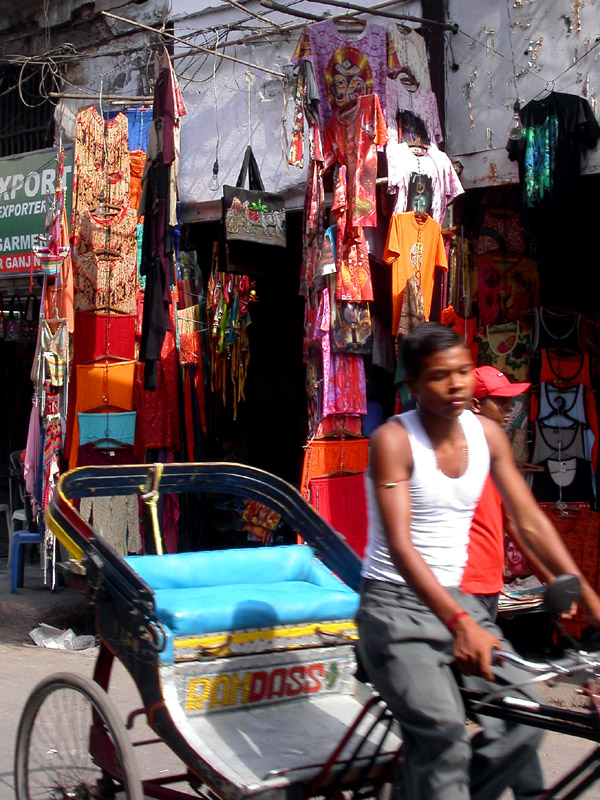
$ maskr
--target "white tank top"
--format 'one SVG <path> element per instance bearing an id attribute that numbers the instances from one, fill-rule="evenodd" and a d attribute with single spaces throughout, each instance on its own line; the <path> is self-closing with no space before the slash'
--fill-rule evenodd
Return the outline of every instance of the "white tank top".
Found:
<path id="1" fill-rule="evenodd" d="M 414 465 L 409 482 L 411 505 L 411 536 L 415 547 L 432 570 L 439 583 L 445 587 L 459 587 L 466 563 L 471 521 L 489 471 L 490 459 L 488 446 L 481 423 L 471 411 L 464 411 L 459 418 L 468 448 L 468 464 L 463 476 L 451 479 L 439 469 L 431 442 L 422 425 L 417 411 L 408 411 L 394 418 L 407 430 Z M 367 471 L 366 483 L 369 525 L 368 530 L 368 543 L 362 570 L 364 578 L 404 584 L 404 580 L 392 563 L 375 494 L 374 482 Z"/>

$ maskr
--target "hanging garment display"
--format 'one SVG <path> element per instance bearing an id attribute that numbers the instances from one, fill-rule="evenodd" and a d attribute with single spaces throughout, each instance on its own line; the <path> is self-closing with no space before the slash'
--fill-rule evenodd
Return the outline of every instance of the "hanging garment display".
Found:
<path id="1" fill-rule="evenodd" d="M 486 208 L 478 235 L 473 241 L 473 252 L 478 255 L 496 250 L 507 251 L 514 253 L 523 253 L 525 249 L 525 243 L 522 229 L 519 223 L 518 214 L 506 208 Z"/>
<path id="2" fill-rule="evenodd" d="M 250 358 L 248 327 L 251 322 L 249 311 L 249 304 L 257 299 L 249 277 L 244 275 L 233 275 L 218 271 L 218 261 L 215 248 L 213 248 L 213 269 L 207 285 L 207 314 L 210 339 L 211 365 L 211 390 L 221 398 L 222 405 L 226 407 L 230 399 L 233 407 L 233 418 L 236 419 L 238 404 L 245 399 L 245 386 Z"/>
<path id="3" fill-rule="evenodd" d="M 90 444 L 100 447 L 112 444 L 118 447 L 133 446 L 135 439 L 136 411 L 129 412 L 102 412 L 92 413 L 78 412 L 79 436 L 80 451 L 82 446 Z M 82 465 L 78 460 L 78 467 Z M 130 461 L 125 463 L 134 463 Z"/>
<path id="4" fill-rule="evenodd" d="M 589 358 L 589 353 L 572 353 L 559 350 L 542 349 L 541 353 L 542 361 L 540 373 L 540 382 L 550 382 L 561 387 L 568 387 L 581 384 L 591 389 Z"/>
<path id="5" fill-rule="evenodd" d="M 392 266 L 392 300 L 393 310 L 392 329 L 393 335 L 397 332 L 401 314 L 404 292 L 408 279 L 415 274 L 422 290 L 425 317 L 428 321 L 432 302 L 435 266 L 447 269 L 447 259 L 440 224 L 427 215 L 423 218 L 412 211 L 405 214 L 394 215 L 391 220 L 384 255 L 384 261 Z"/>
<path id="6" fill-rule="evenodd" d="M 386 104 L 386 117 L 389 141 L 393 143 L 402 142 L 418 142 L 422 144 L 440 143 L 443 139 L 436 97 L 430 90 L 416 84 L 407 86 L 400 79 L 386 81 L 386 88 L 387 95 Z"/>
<path id="7" fill-rule="evenodd" d="M 582 351 L 580 333 L 581 314 L 563 309 L 545 308 L 540 306 L 536 310 L 535 317 L 533 346 L 535 350 L 541 349 L 560 348 L 565 350 Z"/>
<path id="8" fill-rule="evenodd" d="M 294 166 L 302 168 L 304 164 L 305 142 L 304 123 L 305 117 L 309 132 L 309 157 L 312 149 L 310 145 L 319 130 L 319 96 L 312 65 L 308 60 L 302 60 L 298 68 L 294 93 L 294 120 L 290 140 L 290 151 L 288 163 Z"/>
<path id="9" fill-rule="evenodd" d="M 448 156 L 432 144 L 425 148 L 411 147 L 405 142 L 388 142 L 386 149 L 388 168 L 388 190 L 396 190 L 396 195 L 393 213 L 397 214 L 412 211 L 428 212 L 438 223 L 442 224 L 448 205 L 465 191 Z M 429 180 L 429 208 L 416 207 L 415 195 L 425 194 L 426 188 L 420 193 L 416 184 L 420 178 Z"/>
<path id="10" fill-rule="evenodd" d="M 113 360 L 131 360 L 135 358 L 135 342 L 137 319 L 137 315 L 99 313 L 78 311 L 75 315 L 77 334 L 74 338 L 74 364 L 84 364 L 106 359 Z"/>
<path id="11" fill-rule="evenodd" d="M 586 445 L 584 434 L 584 426 L 580 423 L 573 423 L 558 427 L 551 427 L 536 420 L 534 424 L 534 443 L 532 459 L 532 463 L 538 464 L 550 459 L 577 458 L 589 460 L 590 455 L 589 449 Z"/>
<path id="12" fill-rule="evenodd" d="M 86 211 L 80 215 L 77 239 L 75 274 L 75 299 L 74 304 L 76 311 L 96 311 L 107 310 L 129 314 L 135 313 L 137 306 L 137 246 L 136 231 L 137 219 L 135 210 L 125 206 L 118 211 L 106 213 L 102 215 Z"/>
<path id="13" fill-rule="evenodd" d="M 145 375 L 143 365 L 137 364 L 134 402 L 137 415 L 139 434 L 143 449 L 167 448 L 177 450 L 180 446 L 179 387 L 179 360 L 173 331 L 166 331 L 156 371 L 157 389 L 148 391 L 145 387 Z"/>
<path id="14" fill-rule="evenodd" d="M 320 99 L 319 113 L 321 126 L 326 126 L 334 111 L 343 108 L 362 95 L 373 93 L 378 95 L 384 114 L 386 105 L 385 95 L 387 75 L 396 75 L 400 67 L 397 56 L 386 29 L 369 21 L 357 36 L 348 36 L 339 32 L 333 20 L 324 20 L 304 28 L 292 58 L 295 67 L 303 60 L 308 60 L 312 65 Z"/>
<path id="15" fill-rule="evenodd" d="M 45 221 L 46 237 L 40 245 L 33 247 L 33 251 L 42 265 L 42 269 L 45 275 L 54 276 L 60 273 L 63 262 L 70 253 L 69 245 L 63 245 L 61 241 L 61 229 L 65 208 L 65 193 L 63 183 L 65 150 L 60 146 L 57 151 L 56 177 L 54 191 L 46 195 L 46 212 Z"/>
<path id="16" fill-rule="evenodd" d="M 367 414 L 366 395 L 366 380 L 363 356 L 344 353 L 332 353 L 330 337 L 331 325 L 330 289 L 326 288 L 321 295 L 315 328 L 315 337 L 320 341 L 322 352 L 322 401 L 320 405 L 321 416 L 346 414 L 363 415 Z"/>
<path id="17" fill-rule="evenodd" d="M 134 314 L 137 306 L 137 263 L 134 256 L 120 256 L 100 255 L 90 252 L 78 257 L 76 267 L 74 307 L 76 311 L 109 311 L 126 314 Z"/>
<path id="18" fill-rule="evenodd" d="M 367 94 L 360 97 L 342 109 L 337 109 L 325 128 L 323 141 L 325 170 L 337 163 L 346 167 L 347 181 L 347 226 L 373 227 L 377 225 L 377 214 L 375 198 L 375 184 L 377 172 L 377 146 L 383 147 L 387 141 L 387 132 L 379 98 L 376 94 Z"/>
<path id="19" fill-rule="evenodd" d="M 333 352 L 360 353 L 364 354 L 372 351 L 372 337 L 371 318 L 368 303 L 349 303 L 344 301 L 336 302 L 333 296 L 332 304 L 331 348 Z"/>
<path id="20" fill-rule="evenodd" d="M 477 298 L 479 317 L 482 325 L 492 325 L 524 318 L 533 306 L 538 304 L 540 287 L 537 263 L 521 255 L 493 251 L 477 257 L 475 261 L 477 272 Z"/>
<path id="21" fill-rule="evenodd" d="M 420 281 L 416 275 L 412 275 L 408 280 L 405 287 L 399 323 L 396 333 L 396 342 L 399 343 L 399 338 L 409 333 L 417 327 L 427 321 L 426 318 L 421 285 Z"/>
<path id="22" fill-rule="evenodd" d="M 78 217 L 86 211 L 96 209 L 102 200 L 103 206 L 112 205 L 121 208 L 129 203 L 130 173 L 128 142 L 128 124 L 126 116 L 121 111 L 113 120 L 104 120 L 94 105 L 79 110 L 77 116 L 73 196 L 76 228 Z"/>
<path id="23" fill-rule="evenodd" d="M 71 405 L 69 416 L 72 425 L 67 434 L 67 448 L 69 459 L 69 468 L 75 468 L 79 443 L 79 429 L 77 413 L 81 411 L 133 411 L 133 393 L 136 361 L 80 365 L 75 366 L 75 401 Z"/>
<path id="24" fill-rule="evenodd" d="M 532 490 L 538 502 L 547 502 L 568 503 L 581 502 L 593 505 L 595 498 L 593 483 L 593 475 L 589 461 L 576 458 L 566 458 L 561 460 L 549 459 L 544 462 L 544 472 L 533 472 L 532 483 Z"/>
<path id="25" fill-rule="evenodd" d="M 423 37 L 413 29 L 403 24 L 390 22 L 386 26 L 397 56 L 402 72 L 407 73 L 424 89 L 431 89 L 430 74 L 425 41 Z"/>
<path id="26" fill-rule="evenodd" d="M 363 557 L 367 542 L 367 527 L 368 523 L 364 479 L 362 474 L 314 478 L 309 483 L 309 502 L 334 529 L 342 534 L 347 543 L 359 557 Z"/>
<path id="27" fill-rule="evenodd" d="M 312 480 L 321 477 L 329 477 L 346 473 L 358 473 L 363 474 L 368 465 L 369 438 L 364 438 L 358 439 L 322 440 L 311 440 L 306 447 L 303 461 L 302 476 L 300 491 L 306 500 L 309 496 L 309 487 Z"/>
<path id="28" fill-rule="evenodd" d="M 181 119 L 187 113 L 181 92 L 167 50 L 163 47 L 155 52 L 154 64 L 155 82 L 153 105 L 153 122 L 149 131 L 147 156 L 142 177 L 142 193 L 137 215 L 144 216 L 144 227 L 142 253 L 139 265 L 140 275 L 145 282 L 141 341 L 139 358 L 144 364 L 144 389 L 156 390 L 158 365 L 166 331 L 172 330 L 171 313 L 171 286 L 175 285 L 173 228 L 178 225 L 177 214 Z"/>
<path id="29" fill-rule="evenodd" d="M 508 141 L 507 148 L 510 160 L 518 162 L 521 197 L 520 222 L 524 227 L 548 218 L 566 217 L 577 205 L 575 201 L 583 155 L 587 149 L 594 147 L 600 137 L 600 127 L 587 100 L 572 94 L 561 93 L 552 91 L 548 96 L 530 101 L 519 112 L 524 131 L 523 136 L 519 139 Z"/>
<path id="30" fill-rule="evenodd" d="M 59 246 L 67 251 L 55 275 L 45 275 L 42 292 L 44 315 L 47 319 L 63 318 L 67 319 L 68 331 L 72 336 L 74 329 L 74 312 L 73 305 L 74 301 L 73 270 L 71 251 L 69 244 L 69 232 L 66 209 L 63 204 L 59 237 Z"/>
<path id="31" fill-rule="evenodd" d="M 510 322 L 500 325 L 492 325 L 479 329 L 477 337 L 479 348 L 478 365 L 492 365 L 516 382 L 529 382 L 529 374 L 532 334 L 532 327 L 522 322 Z"/>
<path id="32" fill-rule="evenodd" d="M 346 166 L 342 165 L 337 171 L 332 208 L 332 214 L 337 220 L 335 227 L 336 234 L 335 253 L 336 276 L 335 281 L 335 298 L 340 301 L 360 302 L 373 300 L 373 292 L 367 244 L 363 228 L 359 226 L 352 227 L 347 223 L 348 201 L 347 172 Z"/>
<path id="33" fill-rule="evenodd" d="M 534 394 L 531 398 L 531 417 L 543 425 L 556 428 L 564 427 L 579 423 L 584 424 L 584 436 L 586 444 L 586 457 L 590 459 L 593 465 L 597 464 L 598 452 L 598 421 L 596 404 L 593 391 L 580 383 L 569 387 L 556 386 L 545 381 L 540 384 L 539 398 Z"/>

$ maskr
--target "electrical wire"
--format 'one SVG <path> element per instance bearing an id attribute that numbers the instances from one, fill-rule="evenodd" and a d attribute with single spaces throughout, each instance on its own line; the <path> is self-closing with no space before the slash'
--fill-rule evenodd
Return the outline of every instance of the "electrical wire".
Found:
<path id="1" fill-rule="evenodd" d="M 513 81 L 516 98 L 516 103 L 520 105 L 520 101 L 517 81 L 517 77 L 515 60 L 515 56 L 512 37 L 512 21 L 510 9 L 510 0 L 506 0 L 508 23 L 508 29 L 509 41 L 511 52 L 511 59 L 513 71 Z"/>

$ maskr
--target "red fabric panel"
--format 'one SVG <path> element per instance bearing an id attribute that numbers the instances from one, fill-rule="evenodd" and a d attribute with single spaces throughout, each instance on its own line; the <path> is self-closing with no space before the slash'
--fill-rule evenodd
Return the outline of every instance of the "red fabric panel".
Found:
<path id="1" fill-rule="evenodd" d="M 363 474 L 354 474 L 335 477 L 313 479 L 310 483 L 310 502 L 323 517 L 332 527 L 343 535 L 350 547 L 362 558 L 365 550 L 367 537 L 367 517 L 366 500 Z"/>

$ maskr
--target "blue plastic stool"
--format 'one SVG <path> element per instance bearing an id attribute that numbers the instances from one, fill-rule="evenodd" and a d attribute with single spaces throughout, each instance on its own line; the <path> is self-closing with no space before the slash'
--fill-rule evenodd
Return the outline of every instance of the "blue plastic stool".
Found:
<path id="1" fill-rule="evenodd" d="M 19 531 L 13 532 L 13 542 L 11 566 L 10 589 L 10 593 L 17 593 L 17 588 L 23 586 L 24 578 L 24 549 L 27 544 L 43 544 L 44 540 L 44 534 L 39 532 Z"/>

